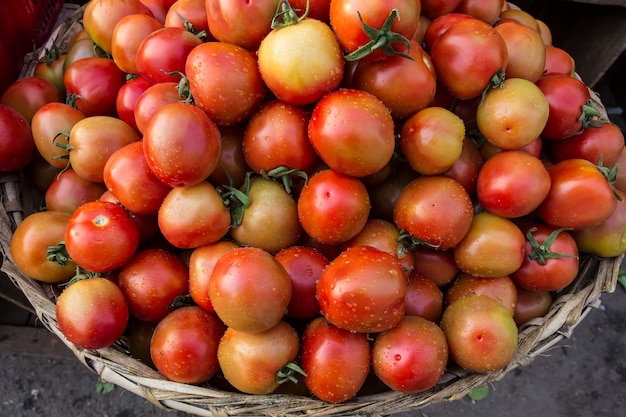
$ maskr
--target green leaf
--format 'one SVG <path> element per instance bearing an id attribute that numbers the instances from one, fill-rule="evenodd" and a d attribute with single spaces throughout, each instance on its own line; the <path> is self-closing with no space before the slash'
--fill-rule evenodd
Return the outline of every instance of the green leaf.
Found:
<path id="1" fill-rule="evenodd" d="M 487 385 L 480 387 L 474 389 L 467 394 L 467 395 L 473 402 L 482 400 L 486 398 L 488 396 L 489 392 L 489 387 L 490 386 Z"/>
<path id="2" fill-rule="evenodd" d="M 96 384 L 96 392 L 102 394 L 106 394 L 114 390 L 115 386 L 116 385 L 110 382 L 107 382 L 101 379 L 99 379 Z"/>
<path id="3" fill-rule="evenodd" d="M 619 284 L 623 287 L 624 291 L 626 291 L 626 271 L 622 269 L 620 269 L 620 272 L 617 279 Z"/>

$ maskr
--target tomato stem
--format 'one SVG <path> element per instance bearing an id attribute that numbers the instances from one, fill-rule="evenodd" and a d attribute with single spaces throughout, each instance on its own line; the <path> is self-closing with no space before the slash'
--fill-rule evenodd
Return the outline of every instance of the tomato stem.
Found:
<path id="1" fill-rule="evenodd" d="M 185 30 L 191 33 L 203 41 L 206 41 L 207 37 L 207 35 L 206 31 L 202 30 L 202 31 L 197 30 L 193 24 L 187 19 L 179 13 L 175 11 L 175 14 L 181 21 Z"/>
<path id="2" fill-rule="evenodd" d="M 600 112 L 593 104 L 593 100 L 589 99 L 581 108 L 581 115 L 578 120 L 582 125 L 583 130 L 589 127 L 600 127 L 604 124 L 609 122 Z"/>
<path id="3" fill-rule="evenodd" d="M 553 231 L 545 240 L 542 244 L 537 241 L 533 233 L 538 230 L 537 227 L 531 227 L 528 231 L 526 236 L 533 250 L 529 255 L 529 259 L 536 261 L 541 265 L 545 265 L 548 259 L 565 258 L 578 258 L 575 256 L 570 254 L 554 252 L 550 250 L 551 246 L 561 232 L 565 230 L 573 230 L 570 228 L 560 228 Z"/>
<path id="4" fill-rule="evenodd" d="M 276 11 L 271 23 L 271 29 L 278 29 L 289 26 L 293 25 L 303 20 L 308 16 L 310 4 L 310 0 L 307 0 L 305 12 L 299 17 L 294 9 L 293 9 L 288 0 L 282 0 L 278 3 Z"/>
<path id="5" fill-rule="evenodd" d="M 70 256 L 66 249 L 65 242 L 61 241 L 56 245 L 52 245 L 47 248 L 47 255 L 46 259 L 51 262 L 55 262 L 59 265 L 63 266 L 67 265 L 67 263 L 72 261 Z"/>
<path id="6" fill-rule="evenodd" d="M 294 177 L 299 177 L 304 179 L 305 185 L 308 180 L 308 175 L 304 171 L 296 169 L 292 169 L 285 166 L 280 166 L 269 171 L 262 170 L 260 174 L 261 174 L 263 178 L 269 179 L 278 180 L 282 181 L 283 186 L 287 192 L 287 193 L 291 194 L 292 190 L 293 182 Z"/>
<path id="7" fill-rule="evenodd" d="M 400 56 L 412 60 L 414 59 L 407 54 L 398 51 L 393 48 L 393 42 L 401 42 L 405 44 L 410 52 L 410 41 L 402 35 L 391 30 L 394 21 L 399 18 L 399 13 L 397 9 L 393 9 L 379 29 L 374 28 L 363 21 L 361 14 L 357 11 L 364 32 L 370 38 L 369 42 L 361 46 L 354 51 L 344 56 L 347 61 L 357 61 L 369 55 L 379 49 L 389 56 Z"/>
<path id="8" fill-rule="evenodd" d="M 615 184 L 617 180 L 618 170 L 618 166 L 617 164 L 611 168 L 603 166 L 603 157 L 604 156 L 600 155 L 600 159 L 598 165 L 595 167 L 603 174 L 612 190 L 614 195 L 618 201 L 622 201 L 622 197 L 616 192 Z"/>
<path id="9" fill-rule="evenodd" d="M 483 91 L 481 96 L 481 100 L 485 100 L 484 99 L 488 91 L 495 88 L 504 88 L 505 72 L 504 68 L 501 68 L 493 75 L 489 82 L 487 86 Z"/>
<path id="10" fill-rule="evenodd" d="M 307 376 L 306 372 L 295 362 L 289 362 L 282 368 L 277 372 L 276 376 L 276 380 L 278 384 L 282 384 L 288 382 L 298 383 L 298 380 L 295 375 L 299 374 L 303 376 Z"/>
<path id="11" fill-rule="evenodd" d="M 402 231 L 401 230 L 400 234 L 396 240 L 404 246 L 406 251 L 410 252 L 414 250 L 420 246 L 425 246 L 430 248 L 437 249 L 441 246 L 441 243 L 435 244 L 422 240 L 406 232 Z"/>

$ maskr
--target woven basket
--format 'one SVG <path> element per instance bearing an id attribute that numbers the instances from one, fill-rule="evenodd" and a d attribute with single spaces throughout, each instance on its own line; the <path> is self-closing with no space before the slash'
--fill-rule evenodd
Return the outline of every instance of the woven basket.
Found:
<path id="1" fill-rule="evenodd" d="M 476 374 L 451 367 L 434 389 L 419 394 L 407 395 L 391 391 L 380 392 L 380 386 L 366 387 L 357 397 L 339 405 L 330 404 L 311 397 L 284 394 L 250 395 L 216 389 L 208 383 L 198 386 L 168 381 L 152 368 L 130 357 L 125 339 L 105 349 L 93 350 L 79 349 L 64 338 L 57 325 L 55 311 L 55 300 L 58 289 L 54 286 L 37 282 L 23 275 L 12 261 L 9 248 L 13 232 L 24 217 L 43 205 L 42 196 L 23 173 L 0 173 L 1 202 L 0 209 L 0 247 L 3 257 L 1 269 L 26 296 L 42 324 L 67 345 L 84 365 L 105 380 L 146 399 L 161 408 L 181 411 L 200 416 L 333 416 L 338 415 L 379 416 L 419 409 L 431 404 L 460 399 L 474 389 L 499 380 L 516 367 L 526 365 L 564 338 L 570 337 L 575 328 L 591 310 L 599 306 L 601 294 L 615 292 L 619 269 L 623 256 L 608 259 L 582 255 L 578 277 L 572 284 L 558 294 L 549 311 L 544 317 L 531 320 L 520 328 L 517 353 L 509 365 L 498 372 L 487 374 Z M 51 37 L 61 44 L 82 28 L 80 22 L 82 11 L 81 7 L 58 27 Z M 30 68 L 27 62 L 23 76 L 32 71 L 32 58 Z M 599 109 L 604 109 L 596 96 Z"/>

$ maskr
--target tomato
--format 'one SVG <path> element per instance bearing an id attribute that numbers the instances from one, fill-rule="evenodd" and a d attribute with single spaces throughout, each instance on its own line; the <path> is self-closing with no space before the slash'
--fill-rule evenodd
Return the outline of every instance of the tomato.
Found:
<path id="1" fill-rule="evenodd" d="M 526 25 L 534 30 L 539 33 L 540 29 L 539 24 L 536 18 L 529 13 L 523 10 L 519 9 L 515 9 L 508 7 L 503 7 L 499 15 L 500 18 L 498 23 L 506 21 L 514 21 L 518 23 Z"/>
<path id="2" fill-rule="evenodd" d="M 158 212 L 158 224 L 163 235 L 169 243 L 180 248 L 193 248 L 216 242 L 226 235 L 229 229 L 231 221 L 230 212 L 224 205 L 215 187 L 206 181 L 191 186 L 172 188 L 163 201 Z"/>
<path id="3" fill-rule="evenodd" d="M 589 122 L 589 116 L 593 117 L 595 113 L 587 114 L 591 109 L 585 106 L 590 99 L 590 94 L 588 88 L 582 81 L 567 75 L 553 75 L 544 77 L 537 81 L 536 84 L 547 98 L 549 105 L 549 116 L 545 127 L 542 132 L 542 136 L 549 139 L 560 140 L 579 133 L 586 127 Z"/>
<path id="4" fill-rule="evenodd" d="M 362 177 L 373 174 L 379 171 L 389 163 L 395 147 L 394 128 L 393 120 L 388 110 L 383 103 L 373 95 L 364 91 L 349 89 L 341 89 L 325 95 L 314 107 L 309 123 L 308 132 L 311 143 L 320 157 L 327 165 L 338 173 L 358 177 Z M 376 152 L 371 151 L 376 148 Z"/>
<path id="5" fill-rule="evenodd" d="M 454 11 L 457 13 L 464 13 L 481 20 L 489 24 L 494 24 L 498 19 L 504 4 L 504 0 L 462 0 Z"/>
<path id="6" fill-rule="evenodd" d="M 283 166 L 294 169 L 310 172 L 318 162 L 317 156 L 308 139 L 307 130 L 309 117 L 302 108 L 277 100 L 273 100 L 261 106 L 251 117 L 246 124 L 242 142 L 242 148 L 246 163 L 254 172 L 268 171 Z"/>
<path id="7" fill-rule="evenodd" d="M 531 213 L 541 204 L 550 191 L 551 181 L 550 174 L 540 159 L 525 152 L 517 150 L 518 151 L 506 151 L 498 152 L 486 161 L 478 174 L 477 191 L 477 196 L 480 203 L 486 210 L 503 217 L 512 218 L 520 217 Z"/>
<path id="8" fill-rule="evenodd" d="M 310 321 L 306 328 L 302 339 L 301 356 L 302 368 L 305 372 L 304 382 L 311 393 L 321 400 L 333 403 L 340 403 L 353 398 L 364 384 L 370 369 L 370 362 L 371 358 L 370 345 L 366 334 L 353 332 L 337 327 L 327 322 L 322 316 Z"/>
<path id="9" fill-rule="evenodd" d="M 308 17 L 323 21 L 328 24 L 329 20 L 330 0 L 291 0 L 290 3 L 293 8 L 300 13 L 303 13 L 306 9 L 308 3 L 309 10 Z"/>
<path id="10" fill-rule="evenodd" d="M 448 346 L 446 338 L 441 328 L 436 324 L 421 317 L 413 316 L 405 316 L 396 327 L 376 336 L 372 351 L 372 363 L 374 372 L 385 384 L 394 390 L 404 393 L 413 393 L 422 392 L 434 387 L 444 374 L 448 360 Z"/>
<path id="11" fill-rule="evenodd" d="M 19 79 L 10 85 L 2 94 L 0 98 L 0 103 L 17 111 L 30 123 L 34 114 L 44 105 L 53 102 L 64 102 L 64 97 L 54 84 L 47 80 L 42 78 L 32 76 Z"/>
<path id="12" fill-rule="evenodd" d="M 505 71 L 507 78 L 522 78 L 534 83 L 544 74 L 545 64 L 545 46 L 540 34 L 537 30 L 519 22 L 512 20 L 505 20 L 500 22 L 495 26 L 495 30 L 502 36 L 507 46 L 508 54 L 508 60 Z"/>
<path id="13" fill-rule="evenodd" d="M 235 44 L 252 51 L 257 49 L 262 40 L 271 30 L 271 23 L 280 0 L 257 0 L 253 1 L 235 0 L 206 0 L 206 10 L 209 29 L 212 35 L 219 41 Z"/>
<path id="14" fill-rule="evenodd" d="M 441 176 L 424 176 L 414 180 L 406 186 L 397 199 L 394 211 L 394 221 L 398 228 L 407 233 L 423 244 L 443 250 L 451 248 L 458 244 L 469 230 L 473 215 L 473 207 L 471 199 L 463 187 L 453 179 Z"/>
<path id="15" fill-rule="evenodd" d="M 389 176 L 383 183 L 368 187 L 368 191 L 371 203 L 371 216 L 389 221 L 393 221 L 393 210 L 398 197 L 406 185 L 420 175 L 411 168 L 409 164 L 403 161 L 396 161 L 390 165 L 391 171 Z"/>
<path id="16" fill-rule="evenodd" d="M 551 187 L 547 196 L 537 210 L 537 215 L 545 222 L 552 226 L 582 229 L 598 225 L 611 215 L 617 206 L 617 200 L 612 188 L 604 174 L 592 163 L 583 159 L 567 159 L 553 165 L 549 170 L 551 181 Z"/>
<path id="17" fill-rule="evenodd" d="M 235 241 L 244 246 L 254 246 L 273 253 L 297 243 L 300 238 L 302 231 L 298 218 L 297 203 L 285 189 L 281 183 L 271 179 L 260 177 L 255 177 L 250 180 L 249 184 L 244 186 L 244 191 L 250 202 L 245 204 L 240 222 L 234 224 L 230 231 L 230 235 Z M 233 206 L 232 210 L 236 210 Z"/>
<path id="18" fill-rule="evenodd" d="M 549 141 L 551 161 L 558 162 L 567 159 L 575 159 L 580 158 L 588 160 L 596 165 L 600 165 L 611 168 L 616 164 L 624 148 L 624 135 L 620 127 L 612 123 L 604 123 L 597 127 L 591 126 L 583 130 L 580 134 L 569 137 L 563 140 L 553 141 Z"/>
<path id="19" fill-rule="evenodd" d="M 25 167 L 31 158 L 35 149 L 35 144 L 29 122 L 17 111 L 7 106 L 0 104 L 0 172 L 7 172 L 16 171 Z"/>
<path id="20" fill-rule="evenodd" d="M 575 76 L 575 61 L 569 53 L 563 49 L 552 45 L 546 45 L 545 48 L 546 58 L 544 75 L 548 76 L 554 74 L 560 74 L 570 76 Z"/>
<path id="21" fill-rule="evenodd" d="M 70 106 L 67 104 L 54 102 L 45 105 L 38 110 L 33 116 L 31 123 L 31 129 L 36 148 L 43 158 L 51 165 L 57 168 L 61 169 L 66 167 L 68 163 L 68 150 L 63 147 L 57 146 L 57 144 L 68 144 L 68 134 L 77 122 L 85 118 L 85 116 L 81 111 Z"/>
<path id="22" fill-rule="evenodd" d="M 430 104 L 435 96 L 436 86 L 436 74 L 430 57 L 421 47 L 417 41 L 411 40 L 410 47 L 402 46 L 400 51 L 413 59 L 407 59 L 402 56 L 393 56 L 382 60 L 374 61 L 360 60 L 353 75 L 352 87 L 372 93 L 382 101 L 390 110 L 392 116 L 396 119 L 403 119 L 412 115 Z"/>
<path id="23" fill-rule="evenodd" d="M 431 279 L 413 272 L 409 277 L 405 299 L 405 316 L 418 316 L 433 322 L 439 322 L 443 310 L 443 293 L 435 281 Z"/>
<path id="24" fill-rule="evenodd" d="M 220 132 L 215 123 L 199 108 L 187 103 L 171 103 L 160 108 L 153 114 L 144 130 L 143 143 L 145 155 L 148 165 L 158 179 L 171 187 L 178 187 L 195 185 L 205 180 L 211 173 L 217 164 L 220 153 Z"/>
<path id="25" fill-rule="evenodd" d="M 64 73 L 64 83 L 66 87 L 67 94 L 73 98 L 76 108 L 83 112 L 86 116 L 116 116 L 116 100 L 119 89 L 126 83 L 125 73 L 119 69 L 113 60 L 99 57 L 91 57 L 81 59 L 71 64 Z"/>
<path id="26" fill-rule="evenodd" d="M 157 215 L 145 215 L 134 213 L 125 208 L 132 220 L 136 225 L 140 234 L 140 240 L 142 243 L 147 242 L 151 239 L 157 237 L 161 237 L 159 233 L 158 222 Z M 101 201 L 108 201 L 120 205 L 121 204 L 118 198 L 107 190 L 108 191 L 103 192 L 99 199 Z"/>
<path id="27" fill-rule="evenodd" d="M 117 285 L 109 279 L 96 277 L 80 280 L 66 287 L 56 301 L 56 316 L 58 327 L 64 336 L 78 348 L 87 349 L 99 349 L 109 346 L 122 336 L 129 319 L 128 307 L 125 297 Z"/>
<path id="28" fill-rule="evenodd" d="M 454 249 L 442 250 L 433 248 L 428 246 L 420 245 L 415 248 L 412 252 L 414 257 L 414 268 L 412 273 L 423 276 L 435 282 L 439 287 L 443 287 L 453 281 L 459 271 L 454 258 Z"/>
<path id="29" fill-rule="evenodd" d="M 292 293 L 291 280 L 286 270 L 270 253 L 256 247 L 243 247 L 230 250 L 222 255 L 218 260 L 215 265 L 209 281 L 209 296 L 215 311 L 226 325 L 236 330 L 249 333 L 259 333 L 270 329 L 278 324 L 283 318 Z"/>
<path id="30" fill-rule="evenodd" d="M 126 82 L 118 91 L 116 99 L 116 112 L 119 118 L 128 124 L 136 130 L 138 134 L 141 133 L 138 128 L 135 116 L 135 105 L 138 99 L 146 89 L 153 85 L 150 81 L 142 77 L 136 77 Z"/>
<path id="31" fill-rule="evenodd" d="M 194 33 L 199 33 L 203 32 L 212 39 L 209 29 L 208 24 L 206 4 L 206 0 L 177 0 L 168 8 L 165 16 L 164 23 L 165 27 L 178 27 L 187 29 Z"/>
<path id="32" fill-rule="evenodd" d="M 432 47 L 436 39 L 438 38 L 454 24 L 460 20 L 471 19 L 472 16 L 462 13 L 446 13 L 433 19 L 431 23 L 426 28 L 424 32 L 424 42 L 427 51 L 432 51 Z M 439 1 L 438 3 L 442 4 L 444 3 Z"/>
<path id="33" fill-rule="evenodd" d="M 185 73 L 185 64 L 188 56 L 195 47 L 202 44 L 202 40 L 197 36 L 184 29 L 176 27 L 163 27 L 147 35 L 139 45 L 136 54 L 136 66 L 138 74 L 150 80 L 155 83 L 172 81 L 176 82 L 180 81 L 181 77 L 180 73 Z"/>
<path id="34" fill-rule="evenodd" d="M 171 312 L 155 327 L 150 344 L 150 355 L 155 366 L 160 373 L 170 380 L 190 384 L 195 384 L 207 381 L 219 371 L 219 363 L 217 357 L 219 342 L 225 330 L 223 325 L 216 316 L 203 310 L 196 306 L 189 306 L 180 308 Z"/>
<path id="35" fill-rule="evenodd" d="M 288 273 L 290 277 L 292 285 L 292 294 L 287 309 L 286 317 L 300 319 L 309 319 L 319 315 L 320 311 L 319 303 L 316 298 L 316 284 L 324 268 L 328 265 L 329 261 L 323 254 L 313 248 L 295 245 L 283 249 L 275 254 L 275 258 L 285 269 Z"/>
<path id="36" fill-rule="evenodd" d="M 440 83 L 455 97 L 461 99 L 469 99 L 479 96 L 488 85 L 495 74 L 506 67 L 508 60 L 508 53 L 505 41 L 493 27 L 481 20 L 474 18 L 459 20 L 447 29 L 433 44 L 431 50 L 431 55 Z M 480 66 L 476 65 L 477 60 L 481 62 Z"/>
<path id="37" fill-rule="evenodd" d="M 526 246 L 526 256 L 523 263 L 518 270 L 511 274 L 511 277 L 517 285 L 523 288 L 535 291 L 560 291 L 572 282 L 578 274 L 579 268 L 578 248 L 574 239 L 568 231 L 540 223 L 534 223 L 524 226 L 523 231 L 527 235 Z"/>
<path id="38" fill-rule="evenodd" d="M 280 321 L 274 326 L 264 331 L 252 334 L 229 327 L 220 341 L 217 353 L 220 367 L 227 381 L 239 391 L 250 394 L 269 394 L 275 391 L 280 384 L 289 381 L 281 379 L 280 374 L 286 366 L 294 361 L 298 354 L 300 345 L 299 338 L 295 330 L 284 321 Z"/>
<path id="39" fill-rule="evenodd" d="M 364 227 L 368 219 L 370 208 L 370 202 L 367 190 L 359 179 L 340 174 L 332 170 L 328 169 L 319 172 L 310 177 L 303 189 L 297 201 L 298 217 L 305 232 L 314 239 L 324 244 L 340 244 L 356 236 Z"/>
<path id="40" fill-rule="evenodd" d="M 87 37 L 80 37 L 74 42 L 67 45 L 67 55 L 64 61 L 63 69 L 64 73 L 70 65 L 76 61 L 84 58 L 93 57 L 107 58 L 106 53 L 99 48 L 87 34 Z M 65 82 L 63 79 L 64 87 L 65 89 Z"/>
<path id="41" fill-rule="evenodd" d="M 502 149 L 518 149 L 528 145 L 537 139 L 541 134 L 545 127 L 549 117 L 549 102 L 539 88 L 532 82 L 522 78 L 509 78 L 503 81 L 503 86 L 489 89 L 478 107 L 476 113 L 477 127 L 485 138 L 492 144 Z"/>
<path id="42" fill-rule="evenodd" d="M 108 116 L 90 116 L 76 122 L 70 131 L 69 140 L 69 160 L 72 167 L 78 175 L 92 182 L 104 182 L 104 167 L 108 159 L 116 150 L 140 139 L 134 129 L 126 123 L 114 117 Z"/>
<path id="43" fill-rule="evenodd" d="M 69 168 L 59 173 L 51 183 L 45 193 L 45 203 L 46 209 L 50 210 L 63 212 L 71 214 L 80 206 L 86 202 L 98 200 L 102 194 L 106 189 L 103 184 L 90 181 L 79 176 L 73 169 Z"/>
<path id="44" fill-rule="evenodd" d="M 422 14 L 426 16 L 432 20 L 444 15 L 451 13 L 456 9 L 461 0 L 447 0 L 443 1 L 439 0 L 421 0 L 421 9 Z"/>
<path id="45" fill-rule="evenodd" d="M 164 318 L 169 312 L 175 298 L 187 294 L 189 287 L 189 270 L 182 260 L 169 251 L 161 249 L 146 249 L 137 252 L 120 270 L 118 276 L 118 284 L 128 301 L 130 314 L 137 319 L 147 322 L 156 322 Z"/>
<path id="46" fill-rule="evenodd" d="M 143 134 L 149 121 L 153 114 L 159 109 L 166 104 L 175 103 L 185 100 L 179 93 L 178 84 L 174 82 L 165 82 L 150 85 L 136 100 L 134 107 L 134 118 L 137 126 L 137 130 Z"/>
<path id="47" fill-rule="evenodd" d="M 480 294 L 485 295 L 498 301 L 513 315 L 515 311 L 517 296 L 517 288 L 515 283 L 512 278 L 508 275 L 496 277 L 483 277 L 475 276 L 465 273 L 461 273 L 447 289 L 445 296 L 445 303 L 446 307 L 463 297 L 473 294 Z"/>
<path id="48" fill-rule="evenodd" d="M 330 323 L 350 331 L 369 333 L 381 332 L 390 329 L 398 323 L 404 314 L 407 283 L 406 275 L 396 257 L 369 246 L 355 246 L 344 251 L 325 268 L 319 279 L 317 287 L 317 297 L 323 315 Z"/>
<path id="49" fill-rule="evenodd" d="M 522 288 L 518 288 L 517 302 L 514 317 L 514 319 L 518 327 L 528 322 L 533 319 L 543 317 L 548 313 L 553 301 L 551 293 L 548 291 L 533 291 Z"/>
<path id="50" fill-rule="evenodd" d="M 481 168 L 484 163 L 484 159 L 481 152 L 485 145 L 479 150 L 475 142 L 470 139 L 466 136 L 464 139 L 461 154 L 457 160 L 445 171 L 441 175 L 454 179 L 464 187 L 470 197 L 474 197 L 476 193 L 478 176 Z"/>
<path id="51" fill-rule="evenodd" d="M 241 187 L 245 180 L 246 174 L 252 169 L 246 164 L 243 148 L 243 138 L 245 130 L 245 126 L 239 125 L 234 126 L 219 127 L 221 137 L 221 147 L 219 159 L 215 168 L 209 176 L 209 181 L 217 186 L 222 185 L 228 185 L 237 188 Z"/>
<path id="52" fill-rule="evenodd" d="M 185 63 L 185 72 L 189 80 L 189 86 L 196 105 L 207 113 L 210 118 L 218 125 L 233 125 L 243 121 L 253 113 L 265 98 L 266 90 L 259 69 L 256 56 L 251 52 L 237 45 L 223 42 L 206 42 L 194 48 L 190 53 Z"/>
<path id="53" fill-rule="evenodd" d="M 525 255 L 525 236 L 516 224 L 505 218 L 489 212 L 482 212 L 474 215 L 470 228 L 467 233 L 454 249 L 454 255 L 456 263 L 460 270 L 471 275 L 485 277 L 497 277 L 509 275 L 519 268 L 523 262 Z"/>
<path id="54" fill-rule="evenodd" d="M 69 219 L 65 235 L 65 243 L 68 254 L 77 265 L 91 272 L 108 272 L 120 267 L 131 259 L 138 247 L 140 239 L 139 231 L 127 212 L 120 206 L 110 202 L 100 201 L 86 202 L 76 210 Z"/>
<path id="55" fill-rule="evenodd" d="M 166 15 L 169 7 L 172 2 L 171 0 L 140 0 L 141 3 L 149 9 L 155 19 L 164 24 Z"/>
<path id="56" fill-rule="evenodd" d="M 395 36 L 389 36 L 390 31 L 403 37 L 407 40 L 412 38 L 417 29 L 421 9 L 420 3 L 412 0 L 395 0 L 384 2 L 373 0 L 362 1 L 350 0 L 332 0 L 330 6 L 330 23 L 344 52 L 351 53 L 373 41 L 370 46 L 384 38 L 391 48 L 397 49 L 397 45 L 401 44 Z M 381 46 L 367 55 L 366 59 L 371 60 L 384 59 L 387 55 L 383 48 Z M 376 39 L 372 39 L 363 31 L 363 23 L 375 28 L 383 30 Z M 392 18 L 390 27 L 383 27 L 388 18 Z M 391 15 L 394 10 L 396 15 Z"/>
<path id="57" fill-rule="evenodd" d="M 63 241 L 70 214 L 50 210 L 41 212 L 36 212 L 29 215 L 18 225 L 11 239 L 10 250 L 13 261 L 23 274 L 38 281 L 49 283 L 58 283 L 66 280 L 74 276 L 76 265 L 70 260 L 64 261 L 64 265 L 48 258 L 48 247 L 57 245 Z"/>
<path id="58" fill-rule="evenodd" d="M 433 106 L 422 109 L 414 114 L 402 124 L 400 140 L 400 149 L 413 169 L 424 175 L 431 175 L 440 174 L 449 169 L 461 155 L 466 131 L 463 121 L 456 115 L 445 108 Z"/>
<path id="59" fill-rule="evenodd" d="M 626 251 L 626 243 L 623 238 L 625 233 L 626 217 L 626 194 L 616 189 L 616 193 L 619 197 L 616 208 L 610 216 L 598 225 L 585 228 L 585 229 L 572 231 L 572 234 L 576 242 L 579 251 L 589 253 L 603 257 L 612 257 L 620 255 Z"/>
<path id="60" fill-rule="evenodd" d="M 132 74 L 138 74 L 137 63 L 136 59 L 138 50 L 142 41 L 152 33 L 163 27 L 163 24 L 153 17 L 147 14 L 131 14 L 121 18 L 113 30 L 111 41 L 111 56 L 116 65 L 124 72 Z"/>
<path id="61" fill-rule="evenodd" d="M 115 151 L 108 159 L 104 167 L 103 180 L 108 190 L 117 197 L 122 205 L 133 213 L 145 215 L 152 215 L 157 213 L 162 202 L 171 188 L 157 179 L 148 166 L 143 150 L 143 144 L 137 140 Z"/>
<path id="62" fill-rule="evenodd" d="M 44 54 L 35 65 L 33 71 L 33 75 L 38 78 L 43 78 L 52 83 L 61 93 L 63 98 L 65 94 L 65 86 L 63 80 L 65 58 L 67 57 L 67 53 L 60 50 L 57 45 L 53 45 L 50 49 L 44 49 Z"/>
<path id="63" fill-rule="evenodd" d="M 110 54 L 112 49 L 111 44 L 114 30 L 117 23 L 125 16 L 133 14 L 144 14 L 152 16 L 151 10 L 139 0 L 93 0 L 89 1 L 83 12 L 83 23 L 85 30 L 89 36 L 101 49 Z"/>
<path id="64" fill-rule="evenodd" d="M 193 249 L 189 258 L 189 293 L 194 302 L 209 313 L 214 311 L 209 295 L 209 287 L 210 277 L 217 260 L 225 253 L 229 250 L 239 247 L 236 243 L 228 240 L 220 240 L 220 241 Z"/>
<path id="65" fill-rule="evenodd" d="M 304 105 L 313 103 L 337 88 L 341 83 L 344 72 L 344 62 L 341 49 L 332 30 L 327 24 L 315 19 L 298 20 L 292 15 L 293 21 L 287 20 L 286 25 L 272 30 L 262 41 L 258 49 L 258 60 L 260 73 L 265 83 L 275 96 L 288 103 L 296 105 Z M 311 54 L 312 49 L 315 53 Z"/>
<path id="66" fill-rule="evenodd" d="M 40 191 L 45 192 L 54 179 L 62 170 L 51 165 L 40 155 L 38 151 L 35 151 L 29 161 L 24 168 L 24 171 L 26 175 L 32 183 L 35 188 Z"/>

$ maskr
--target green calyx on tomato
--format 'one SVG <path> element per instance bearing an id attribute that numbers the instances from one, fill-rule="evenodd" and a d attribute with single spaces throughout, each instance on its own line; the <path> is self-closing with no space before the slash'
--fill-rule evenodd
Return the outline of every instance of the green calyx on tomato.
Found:
<path id="1" fill-rule="evenodd" d="M 308 16 L 310 4 L 310 0 L 307 0 L 306 4 L 306 8 L 304 12 L 301 16 L 298 16 L 295 10 L 293 9 L 288 0 L 282 0 L 278 3 L 276 12 L 272 20 L 271 25 L 271 29 L 277 29 L 296 24 L 297 23 L 303 20 Z"/>
<path id="2" fill-rule="evenodd" d="M 622 201 L 622 197 L 616 191 L 615 184 L 618 178 L 618 170 L 619 166 L 617 164 L 611 168 L 603 166 L 602 159 L 602 155 L 600 155 L 600 159 L 599 163 L 596 167 L 605 177 L 610 187 L 613 191 L 613 193 L 618 201 Z"/>
<path id="3" fill-rule="evenodd" d="M 196 29 L 194 25 L 187 19 L 179 13 L 175 12 L 176 16 L 182 21 L 184 29 L 189 32 L 200 38 L 203 42 L 208 40 L 206 30 L 200 30 Z"/>
<path id="4" fill-rule="evenodd" d="M 600 112 L 593 104 L 593 100 L 589 99 L 582 107 L 581 110 L 581 114 L 578 120 L 582 125 L 582 130 L 589 127 L 600 127 L 605 123 L 609 122 Z"/>
<path id="5" fill-rule="evenodd" d="M 382 50 L 387 56 L 400 56 L 412 60 L 412 57 L 404 53 L 398 51 L 393 48 L 392 43 L 397 42 L 401 42 L 405 44 L 410 51 L 410 41 L 404 36 L 391 30 L 394 21 L 399 18 L 399 13 L 397 9 L 393 9 L 379 30 L 365 23 L 362 18 L 360 12 L 357 11 L 363 30 L 370 39 L 369 42 L 361 46 L 352 52 L 343 57 L 348 61 L 357 61 L 377 50 Z"/>
<path id="6" fill-rule="evenodd" d="M 308 175 L 304 171 L 297 169 L 292 169 L 284 166 L 280 166 L 269 171 L 262 170 L 261 174 L 264 178 L 269 179 L 277 180 L 281 181 L 287 193 L 291 194 L 292 189 L 293 185 L 294 177 L 299 177 L 305 181 L 305 186 L 308 179 Z"/>
<path id="7" fill-rule="evenodd" d="M 547 237 L 543 243 L 539 243 L 536 239 L 533 233 L 538 230 L 537 227 L 531 227 L 526 234 L 527 239 L 534 250 L 529 255 L 529 259 L 536 261 L 541 265 L 545 265 L 548 259 L 553 259 L 571 257 L 577 257 L 571 254 L 554 252 L 549 249 L 560 233 L 565 230 L 573 230 L 570 228 L 560 228 L 555 230 Z"/>
<path id="8" fill-rule="evenodd" d="M 500 68 L 492 77 L 489 82 L 487 86 L 483 91 L 481 97 L 484 101 L 485 96 L 489 90 L 496 88 L 500 88 L 504 87 L 505 73 L 504 68 Z"/>
<path id="9" fill-rule="evenodd" d="M 289 362 L 282 368 L 277 372 L 276 377 L 276 382 L 280 385 L 289 382 L 298 383 L 297 374 L 301 375 L 305 377 L 308 375 L 297 363 L 293 362 Z"/>

